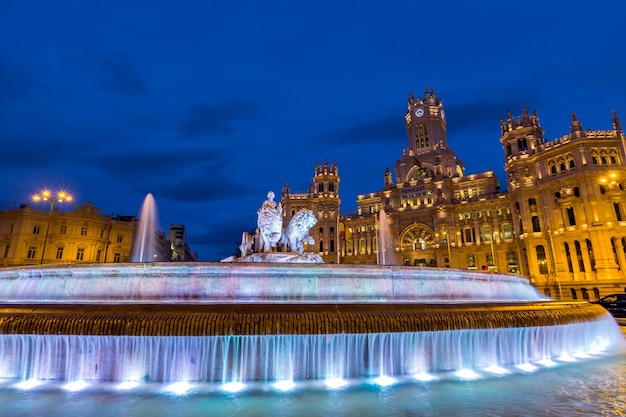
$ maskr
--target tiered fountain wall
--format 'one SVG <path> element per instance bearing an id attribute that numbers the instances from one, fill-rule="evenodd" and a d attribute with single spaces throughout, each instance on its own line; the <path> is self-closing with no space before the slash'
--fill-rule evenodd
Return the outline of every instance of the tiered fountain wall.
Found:
<path id="1" fill-rule="evenodd" d="M 20 380 L 183 381 L 230 383 L 311 380 L 341 380 L 349 378 L 403 376 L 487 369 L 518 368 L 525 369 L 556 360 L 608 352 L 623 346 L 623 338 L 612 317 L 601 307 L 584 302 L 559 303 L 544 298 L 521 276 L 429 268 L 377 266 L 211 263 L 175 264 L 133 264 L 8 268 L 0 271 L 0 377 Z"/>

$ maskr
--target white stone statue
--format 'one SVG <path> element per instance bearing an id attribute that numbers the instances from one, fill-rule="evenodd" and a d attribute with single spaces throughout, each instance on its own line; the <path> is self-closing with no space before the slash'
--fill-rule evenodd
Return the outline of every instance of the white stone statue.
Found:
<path id="1" fill-rule="evenodd" d="M 246 256 L 252 253 L 253 249 L 253 242 L 254 236 L 247 232 L 243 232 L 242 237 L 242 241 L 239 247 L 240 252 L 240 256 Z"/>
<path id="2" fill-rule="evenodd" d="M 311 244 L 315 244 L 314 239 L 308 235 L 309 229 L 317 223 L 317 219 L 311 210 L 306 209 L 302 209 L 296 213 L 285 230 L 284 230 L 280 240 L 283 245 L 289 246 L 292 252 L 296 252 L 300 254 L 304 253 L 304 243 Z"/>
<path id="3" fill-rule="evenodd" d="M 262 207 L 257 210 L 258 218 L 257 224 L 260 231 L 260 251 L 264 252 L 268 252 L 275 248 L 281 236 L 282 228 L 282 209 L 281 204 L 274 201 L 275 195 L 273 191 L 269 191 L 267 195 L 267 200 L 263 202 Z"/>

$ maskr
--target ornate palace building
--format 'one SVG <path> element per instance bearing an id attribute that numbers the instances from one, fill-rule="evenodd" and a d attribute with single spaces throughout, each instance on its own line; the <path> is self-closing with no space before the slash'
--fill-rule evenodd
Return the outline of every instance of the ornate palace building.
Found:
<path id="1" fill-rule="evenodd" d="M 613 112 L 611 130 L 586 131 L 573 113 L 570 134 L 552 141 L 545 140 L 536 112 L 531 115 L 525 107 L 519 117 L 508 113 L 501 123 L 508 191 L 503 192 L 493 170 L 467 175 L 462 163 L 448 146 L 445 113 L 442 101 L 434 91 L 426 89 L 423 99 L 409 95 L 405 122 L 408 144 L 395 164 L 394 172 L 388 169 L 384 174 L 384 189 L 358 195 L 356 214 L 338 216 L 340 206 L 338 169 L 335 163 L 316 166 L 314 178 L 308 193 L 292 194 L 288 186 L 283 189 L 282 202 L 286 223 L 300 207 L 312 209 L 320 221 L 309 233 L 316 239 L 316 251 L 328 262 L 376 264 L 378 255 L 386 246 L 391 249 L 385 263 L 404 265 L 502 271 L 527 276 L 536 287 L 547 295 L 563 299 L 597 299 L 603 295 L 623 291 L 626 283 L 626 210 L 625 203 L 626 157 L 625 138 L 617 115 Z M 385 242 L 378 242 L 380 224 L 388 225 Z"/>

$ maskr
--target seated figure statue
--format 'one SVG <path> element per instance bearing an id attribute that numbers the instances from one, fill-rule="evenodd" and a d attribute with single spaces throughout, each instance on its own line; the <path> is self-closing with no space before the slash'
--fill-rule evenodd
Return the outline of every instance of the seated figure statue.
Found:
<path id="1" fill-rule="evenodd" d="M 281 204 L 274 201 L 275 195 L 273 191 L 268 191 L 267 198 L 257 212 L 258 216 L 258 220 L 257 222 L 260 233 L 260 251 L 264 252 L 268 252 L 275 248 L 281 236 L 282 228 L 282 209 Z"/>

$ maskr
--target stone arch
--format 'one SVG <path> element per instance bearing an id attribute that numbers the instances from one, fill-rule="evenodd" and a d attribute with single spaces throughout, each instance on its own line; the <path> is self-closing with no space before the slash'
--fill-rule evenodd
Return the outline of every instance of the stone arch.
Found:
<path id="1" fill-rule="evenodd" d="M 400 245 L 401 251 L 411 251 L 428 249 L 434 247 L 434 234 L 431 228 L 423 224 L 412 224 L 403 230 L 400 237 Z"/>

